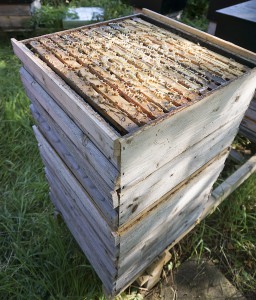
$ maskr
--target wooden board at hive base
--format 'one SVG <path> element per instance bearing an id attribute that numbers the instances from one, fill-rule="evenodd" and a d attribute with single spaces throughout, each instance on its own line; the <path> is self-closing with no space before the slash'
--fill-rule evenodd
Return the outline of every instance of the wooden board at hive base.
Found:
<path id="1" fill-rule="evenodd" d="M 108 293 L 114 295 L 121 291 L 137 277 L 169 244 L 174 243 L 183 232 L 187 231 L 200 221 L 200 217 L 211 208 L 208 198 L 211 188 L 223 167 L 228 151 L 224 150 L 219 156 L 215 158 L 181 184 L 173 191 L 161 199 L 151 208 L 125 227 L 113 232 L 93 205 L 93 201 L 87 195 L 60 158 L 37 128 L 33 128 L 39 143 L 40 150 L 46 169 L 46 174 L 50 185 L 51 195 L 54 204 L 61 213 L 72 233 L 100 277 Z"/>
<path id="2" fill-rule="evenodd" d="M 251 141 L 255 143 L 256 143 L 256 95 L 255 93 L 254 97 L 251 102 L 249 107 L 246 112 L 241 124 L 240 129 L 240 133 L 246 137 Z"/>
<path id="3" fill-rule="evenodd" d="M 125 286 L 130 283 L 131 279 L 135 279 L 141 271 L 145 268 L 169 245 L 173 243 L 185 232 L 192 228 L 196 223 L 201 221 L 201 217 L 211 209 L 212 203 L 209 199 L 209 195 L 212 187 L 224 166 L 224 163 L 229 152 L 228 150 L 224 150 L 221 154 L 212 160 L 189 178 L 168 195 L 167 195 L 152 207 L 152 209 L 145 213 L 131 224 L 127 224 L 127 229 L 120 233 L 120 251 L 118 271 L 117 290 L 121 289 Z"/>

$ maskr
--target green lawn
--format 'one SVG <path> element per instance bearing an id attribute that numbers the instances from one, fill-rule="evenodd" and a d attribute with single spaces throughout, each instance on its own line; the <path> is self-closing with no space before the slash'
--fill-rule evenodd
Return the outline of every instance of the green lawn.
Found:
<path id="1" fill-rule="evenodd" d="M 100 282 L 95 273 L 66 227 L 63 223 L 59 224 L 54 218 L 53 209 L 48 196 L 48 188 L 44 175 L 43 165 L 40 159 L 35 139 L 31 127 L 33 123 L 29 110 L 29 101 L 25 95 L 19 77 L 20 64 L 13 54 L 9 42 L 3 41 L 0 47 L 0 125 L 1 129 L 0 142 L 0 290 L 0 299 L 104 299 Z M 237 286 L 248 295 L 255 293 L 256 279 L 256 175 L 254 175 L 234 193 L 209 217 L 194 229 L 174 250 L 176 254 L 176 263 L 191 255 L 211 257 Z"/>

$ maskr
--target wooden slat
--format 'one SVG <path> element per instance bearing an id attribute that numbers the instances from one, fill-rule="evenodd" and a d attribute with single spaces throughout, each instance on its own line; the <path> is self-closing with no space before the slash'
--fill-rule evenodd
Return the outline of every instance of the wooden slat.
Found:
<path id="1" fill-rule="evenodd" d="M 85 134 L 89 135 L 93 141 L 101 150 L 108 159 L 116 166 L 118 166 L 118 164 L 120 153 L 119 145 L 115 143 L 119 136 L 91 107 L 84 102 L 82 98 L 69 88 L 60 77 L 55 74 L 49 67 L 38 58 L 23 44 L 13 39 L 12 40 L 13 48 L 15 53 L 23 63 L 27 69 L 34 77 L 49 93 L 60 106 L 81 128 Z"/>
<path id="2" fill-rule="evenodd" d="M 100 176 L 108 187 L 110 191 L 115 190 L 118 186 L 118 180 L 117 180 L 119 173 L 115 167 L 111 163 L 101 152 L 94 144 L 89 137 L 85 134 L 82 131 L 64 112 L 36 81 L 34 81 L 30 74 L 23 69 L 21 71 L 21 78 L 26 90 L 29 94 L 30 99 L 39 102 L 40 104 L 47 112 L 55 122 L 57 127 L 58 125 L 66 136 L 67 135 L 68 137 L 78 149 L 84 158 L 84 162 L 85 166 L 91 165 Z M 115 207 L 117 204 L 115 202 Z"/>
<path id="3" fill-rule="evenodd" d="M 28 24 L 28 23 L 31 18 L 30 16 L 1 16 L 0 14 L 0 28 L 5 29 L 6 29 L 25 28 Z M 0 13 L 1 15 L 1 11 Z"/>
<path id="4" fill-rule="evenodd" d="M 116 275 L 117 271 L 116 266 L 116 262 L 106 251 L 103 244 L 97 237 L 93 231 L 91 230 L 90 226 L 87 226 L 87 221 L 84 217 L 83 213 L 76 205 L 68 191 L 62 183 L 58 179 L 51 169 L 50 170 L 49 165 L 47 165 L 45 171 L 47 179 L 50 185 L 50 190 L 56 192 L 54 193 L 60 196 L 56 200 L 60 203 L 59 205 L 65 206 L 68 213 L 75 219 L 70 223 L 73 223 L 81 233 L 83 237 L 85 244 L 89 240 L 92 248 L 91 252 L 96 254 L 95 255 L 99 261 L 105 273 L 113 280 Z"/>
<path id="5" fill-rule="evenodd" d="M 140 18 L 133 18 L 133 20 L 126 20 L 122 23 L 126 24 L 126 23 L 138 26 L 138 22 L 140 24 L 139 28 L 143 31 L 148 33 L 156 38 L 159 42 L 157 42 L 161 45 L 165 45 L 167 43 L 171 45 L 175 48 L 176 47 L 182 51 L 186 50 L 187 54 L 194 59 L 201 61 L 203 65 L 208 65 L 209 63 L 213 66 L 220 67 L 222 72 L 228 76 L 236 75 L 240 76 L 245 72 L 249 70 L 249 68 L 241 64 L 236 62 L 205 48 L 190 41 L 178 35 L 145 21 Z M 159 43 L 162 39 L 164 39 L 163 43 Z"/>
<path id="6" fill-rule="evenodd" d="M 215 210 L 220 203 L 225 199 L 236 189 L 247 179 L 248 179 L 250 175 L 256 172 L 256 155 L 254 155 L 249 159 L 237 170 L 222 183 L 216 188 L 212 191 L 212 195 L 215 199 L 216 200 L 212 209 Z"/>
<path id="7" fill-rule="evenodd" d="M 213 92 L 196 103 L 174 114 L 162 119 L 161 122 L 154 121 L 151 125 L 146 125 L 137 131 L 132 135 L 128 135 L 120 139 L 122 151 L 121 160 L 121 187 L 124 188 L 129 185 L 135 184 L 157 170 L 182 152 L 213 132 L 226 123 L 227 119 L 231 119 L 243 114 L 247 108 L 254 92 L 256 83 L 255 79 L 256 69 L 255 69 Z"/>
<path id="8" fill-rule="evenodd" d="M 31 9 L 29 4 L 15 4 L 10 5 L 6 4 L 0 4 L 0 18 L 1 20 L 2 16 L 27 16 L 31 15 Z"/>
<path id="9" fill-rule="evenodd" d="M 125 76 L 125 72 L 118 74 L 114 73 L 111 69 L 111 66 L 116 65 L 117 60 L 113 59 L 114 63 L 108 64 L 106 58 L 98 66 L 98 62 L 92 59 L 93 52 L 96 58 L 96 51 L 90 51 L 89 47 L 84 47 L 79 43 L 77 42 L 77 38 L 74 41 L 73 46 L 69 46 L 70 40 L 74 34 L 75 37 L 80 37 L 82 35 L 74 32 L 72 36 L 64 36 L 65 39 L 57 36 L 51 37 L 58 45 L 64 49 L 68 50 L 69 54 L 74 57 L 82 64 L 88 67 L 91 72 L 97 75 L 100 79 L 104 81 L 113 88 L 118 90 L 119 94 L 129 101 L 129 100 L 138 104 L 139 106 L 141 101 L 137 102 L 136 98 L 134 99 L 132 95 L 136 95 L 143 99 L 143 93 L 141 93 L 141 89 L 137 87 L 138 83 L 136 79 L 136 85 L 131 85 L 132 78 L 129 77 L 128 81 L 124 81 Z M 144 100 L 148 102 L 149 107 L 150 107 L 150 113 L 156 111 L 155 116 L 162 115 L 163 111 L 151 103 L 147 101 L 151 100 L 150 101 L 157 105 L 159 101 L 154 101 L 154 99 L 146 99 L 144 95 Z M 121 99 L 116 99 L 117 106 Z M 109 57 L 107 53 L 103 54 L 100 54 L 106 56 L 104 57 Z M 81 39 L 81 43 L 84 41 Z"/>
<path id="10" fill-rule="evenodd" d="M 84 74 L 86 71 L 76 60 L 66 56 L 64 51 L 57 49 L 57 50 L 51 45 L 46 49 L 38 42 L 32 41 L 30 44 L 43 61 L 44 61 L 61 77 L 68 82 L 70 86 L 98 111 L 102 116 L 112 123 L 117 130 L 124 134 L 132 131 L 138 127 L 129 117 L 126 112 L 118 109 L 108 99 L 114 96 L 112 89 L 106 93 L 100 93 L 101 89 L 95 87 L 101 86 L 105 92 L 106 88 L 102 82 L 96 78 L 96 82 L 92 74 L 88 73 Z M 63 60 L 66 60 L 66 65 L 58 58 L 63 57 Z M 48 49 L 53 48 L 54 54 Z"/>
<path id="11" fill-rule="evenodd" d="M 251 103 L 245 114 L 245 118 L 247 118 L 251 120 L 256 122 L 256 110 L 253 110 L 251 106 Z"/>
<path id="12" fill-rule="evenodd" d="M 250 104 L 250 108 L 255 111 L 256 111 L 256 98 L 255 95 Z"/>
<path id="13" fill-rule="evenodd" d="M 44 46 L 48 45 L 47 50 L 54 49 L 54 53 L 59 59 L 63 56 L 63 61 L 71 68 L 76 68 L 79 70 L 79 74 L 83 79 L 84 81 L 88 81 L 95 90 L 101 94 L 110 101 L 117 104 L 126 102 L 127 94 L 124 94 L 121 96 L 110 87 L 104 83 L 105 78 L 103 76 L 103 81 L 91 72 L 86 67 L 82 68 L 82 66 L 77 63 L 76 59 L 69 55 L 63 50 L 58 48 L 58 47 L 48 40 L 48 43 L 41 39 L 40 41 Z M 66 79 L 69 81 L 70 79 L 68 69 L 65 69 L 65 65 L 58 62 L 56 62 L 56 58 L 52 57 L 48 51 L 44 54 L 41 47 L 35 44 L 36 42 L 31 42 L 31 44 L 34 48 L 43 58 L 48 64 L 50 63 L 52 67 Z M 143 110 L 143 112 L 153 119 L 163 114 L 162 110 L 154 105 L 147 101 L 137 101 L 135 98 L 129 97 L 129 99 L 132 103 L 138 107 L 138 115 L 140 114 L 140 110 Z M 74 83 L 74 88 L 80 87 L 82 85 L 76 80 Z M 151 119 L 144 120 L 143 118 L 141 123 L 144 124 Z M 75 73 L 73 74 L 71 84 L 74 80 Z M 57 63 L 60 65 L 56 67 Z M 108 116 L 104 114 L 105 118 Z M 84 94 L 86 96 L 86 90 Z M 130 112 L 126 109 L 125 111 Z M 125 95 L 126 97 L 121 97 Z"/>
<path id="14" fill-rule="evenodd" d="M 126 16 L 109 20 L 92 24 L 90 24 L 79 27 L 74 28 L 61 31 L 62 34 L 70 34 L 70 33 L 75 31 L 80 30 L 87 28 L 95 28 L 106 25 L 110 22 L 117 21 L 121 21 L 130 18 L 134 17 L 141 16 L 141 14 L 134 14 L 132 15 Z M 27 44 L 29 42 L 33 40 L 38 40 L 42 37 L 46 37 L 49 38 L 54 35 L 55 35 L 55 33 L 51 33 L 42 36 L 29 38 L 22 41 L 23 44 Z"/>
<path id="15" fill-rule="evenodd" d="M 51 189 L 50 196 L 51 200 L 55 206 L 61 213 L 66 222 L 66 224 L 75 239 L 84 253 L 98 275 L 101 280 L 104 284 L 105 288 L 109 294 L 113 294 L 114 285 L 114 281 L 108 273 L 105 267 L 101 262 L 101 258 L 96 255 L 97 251 L 93 248 L 91 241 L 88 236 L 87 232 L 84 233 L 84 228 L 81 228 L 81 224 L 78 223 L 76 217 L 74 217 L 72 211 L 70 213 L 70 207 L 66 198 L 66 195 L 58 189 L 56 192 L 55 189 Z"/>
<path id="16" fill-rule="evenodd" d="M 250 130 L 256 133 L 256 120 L 253 120 L 249 118 L 245 117 L 242 121 L 241 126 L 242 126 L 249 129 Z"/>
<path id="17" fill-rule="evenodd" d="M 200 55 L 200 53 L 195 47 L 195 43 L 187 41 L 180 44 L 179 41 L 179 36 L 172 34 L 173 39 L 168 38 L 169 32 L 147 22 L 143 21 L 146 24 L 141 27 L 141 19 L 139 18 L 133 19 L 137 21 L 135 24 L 129 27 L 130 33 L 127 34 L 136 34 L 136 39 L 138 39 L 138 42 L 146 44 L 149 48 L 156 48 L 156 50 L 160 51 L 164 56 L 173 58 L 179 62 L 187 62 L 188 67 L 192 68 L 197 72 L 203 72 L 207 71 L 216 76 L 221 78 L 231 79 L 235 78 L 236 76 L 230 72 L 227 71 L 227 67 L 223 68 L 220 62 L 213 59 L 209 61 L 206 57 L 206 55 Z M 191 89 L 193 85 L 187 82 L 188 85 Z M 244 73 L 240 72 L 240 76 Z M 134 29 L 130 30 L 131 27 Z"/>
<path id="18" fill-rule="evenodd" d="M 154 12 L 147 9 L 143 8 L 142 13 L 148 17 L 178 29 L 190 34 L 203 40 L 220 48 L 223 48 L 232 53 L 236 55 L 254 63 L 256 63 L 256 57 L 255 53 L 252 52 L 236 45 L 229 42 L 216 37 L 209 34 L 201 31 L 182 23 Z"/>
<path id="19" fill-rule="evenodd" d="M 66 145 L 61 141 L 61 137 L 55 132 L 50 124 L 49 117 L 43 109 L 38 107 L 41 105 L 33 103 L 30 107 L 32 114 L 34 118 L 37 122 L 40 130 L 50 143 L 63 161 L 66 163 L 69 168 L 74 174 L 83 187 L 93 200 L 98 209 L 102 212 L 109 225 L 113 229 L 117 229 L 118 223 L 118 217 L 117 212 L 113 209 L 113 205 L 108 202 L 101 194 L 96 186 L 98 181 L 92 181 L 92 177 L 86 168 L 83 167 L 83 159 L 80 160 L 76 158 L 78 154 L 75 156 L 67 150 Z"/>
<path id="20" fill-rule="evenodd" d="M 116 255 L 116 246 L 119 242 L 118 236 L 111 230 L 109 226 L 95 206 L 94 207 L 93 202 L 90 197 L 75 178 L 43 136 L 35 126 L 33 128 L 37 139 L 40 145 L 41 145 L 40 150 L 43 154 L 45 160 L 48 164 L 54 171 L 64 186 L 68 189 L 69 193 L 86 217 L 88 222 L 95 233 L 95 238 L 98 237 L 104 244 L 110 256 L 112 254 L 114 259 Z"/>
<path id="21" fill-rule="evenodd" d="M 214 159 L 205 167 L 200 170 L 196 175 L 189 179 L 185 185 L 180 187 L 175 193 L 166 198 L 166 200 L 156 206 L 137 222 L 133 223 L 130 229 L 128 225 L 126 231 L 120 237 L 120 257 L 119 261 L 117 285 L 116 286 L 118 291 L 124 288 L 128 284 L 164 250 L 169 244 L 174 242 L 183 232 L 194 226 L 194 223 L 200 220 L 203 212 L 209 210 L 208 200 L 211 187 L 217 178 L 224 165 L 224 163 L 229 151 L 224 151 L 219 157 Z"/>
<path id="22" fill-rule="evenodd" d="M 131 187 L 121 190 L 120 195 L 119 224 L 120 226 L 134 218 L 145 209 L 175 187 L 177 185 L 191 175 L 196 171 L 226 148 L 230 146 L 238 130 L 242 117 L 243 116 L 238 116 L 221 127 L 188 149 L 143 180 Z M 208 152 L 204 150 L 208 148 Z"/>
<path id="23" fill-rule="evenodd" d="M 244 136 L 248 138 L 251 141 L 255 143 L 256 143 L 256 136 L 255 132 L 251 130 L 246 127 L 242 126 L 240 126 L 239 132 Z"/>
<path id="24" fill-rule="evenodd" d="M 177 81 L 176 83 L 176 76 L 172 74 L 172 70 L 169 69 L 167 73 L 169 74 L 162 73 L 162 69 L 155 70 L 157 62 L 153 60 L 148 61 L 148 56 L 145 60 L 145 54 L 141 51 L 139 51 L 139 46 L 134 45 L 130 40 L 126 41 L 127 44 L 125 48 L 124 42 L 120 39 L 119 43 L 112 35 L 109 39 L 111 44 L 111 48 L 108 52 L 109 56 L 113 51 L 112 55 L 115 57 L 116 53 L 123 58 L 125 58 L 128 64 L 134 65 L 134 67 L 138 68 L 141 74 L 141 79 L 147 79 L 147 71 L 152 76 L 151 80 L 155 76 L 158 80 L 159 76 L 158 84 L 154 87 L 160 90 L 166 90 L 165 86 L 171 90 L 180 91 L 184 97 L 186 97 L 191 100 L 197 97 L 197 93 L 192 90 L 187 89 Z M 99 31 L 100 34 L 105 37 L 103 32 Z M 97 46 L 93 48 L 97 51 Z M 97 32 L 93 32 L 97 36 Z M 144 55 L 144 59 L 140 56 Z M 118 45 L 112 45 L 113 43 Z M 127 47 L 128 43 L 129 45 L 128 49 Z M 150 51 L 150 48 L 147 49 Z M 165 93 L 168 95 L 168 92 Z M 163 84 L 162 82 L 166 82 Z M 150 85 L 150 79 L 149 82 Z"/>

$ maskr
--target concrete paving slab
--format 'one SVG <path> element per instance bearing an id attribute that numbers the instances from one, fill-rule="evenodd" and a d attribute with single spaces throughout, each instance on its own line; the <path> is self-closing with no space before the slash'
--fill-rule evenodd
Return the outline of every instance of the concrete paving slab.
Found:
<path id="1" fill-rule="evenodd" d="M 195 299 L 206 300 L 246 300 L 246 298 L 235 288 L 212 262 L 208 261 L 204 261 L 198 264 L 195 260 L 188 260 L 179 267 L 177 271 L 170 275 L 160 284 L 151 291 L 152 292 L 143 299 L 148 300 L 189 300 Z"/>

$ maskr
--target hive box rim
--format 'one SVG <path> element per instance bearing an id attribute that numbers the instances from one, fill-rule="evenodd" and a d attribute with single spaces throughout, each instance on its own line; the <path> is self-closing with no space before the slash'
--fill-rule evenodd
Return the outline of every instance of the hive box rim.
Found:
<path id="1" fill-rule="evenodd" d="M 191 27 L 177 21 L 167 18 L 163 19 L 164 17 L 147 9 L 143 9 L 143 13 L 135 14 L 123 17 L 87 25 L 71 29 L 60 31 L 58 33 L 62 33 L 76 31 L 85 28 L 93 28 L 101 26 L 109 23 L 113 21 L 114 22 L 121 20 L 129 19 L 135 17 L 140 17 L 145 20 L 151 23 L 166 29 L 170 29 L 172 32 L 181 34 L 181 36 L 193 41 L 200 42 L 204 48 L 206 45 L 208 49 L 215 48 L 214 51 L 227 57 L 227 55 L 236 57 L 236 59 L 239 58 L 237 61 L 243 64 L 252 69 L 256 66 L 256 54 L 252 52 L 225 41 L 224 42 L 231 45 L 234 49 L 239 48 L 243 49 L 246 55 L 247 51 L 249 56 L 250 57 L 243 57 L 234 52 L 230 52 L 230 49 L 220 48 L 216 44 L 212 45 L 207 38 L 209 39 L 209 36 L 215 40 L 223 40 L 213 37 L 208 34 L 201 31 L 193 28 L 192 32 L 198 34 L 195 36 L 191 36 L 190 32 L 186 31 L 188 28 L 191 29 Z M 124 135 L 122 135 L 110 124 L 92 107 L 95 111 L 108 126 L 107 126 L 116 136 L 116 140 L 113 140 L 117 150 L 120 147 L 116 144 L 122 140 L 138 134 L 146 130 L 150 127 L 162 122 L 163 120 L 171 118 L 174 115 L 196 103 L 209 96 L 213 93 L 217 91 L 234 81 L 248 74 L 252 70 L 249 70 L 244 74 L 224 84 L 213 90 L 204 96 L 199 96 L 196 100 L 192 101 L 187 104 L 167 113 L 164 115 L 154 120 L 149 121 L 148 123 L 142 126 L 137 128 L 131 132 Z M 20 43 L 25 44 L 32 40 L 36 40 L 43 37 L 47 37 L 57 33 L 50 33 L 45 35 L 27 39 L 20 41 L 13 39 L 12 40 Z M 161 19 L 155 19 L 154 16 L 161 16 Z M 254 55 L 254 61 L 250 60 L 252 55 Z M 164 23 L 167 19 L 170 24 Z M 173 27 L 178 24 L 180 28 Z M 56 74 L 61 80 L 63 79 L 60 76 Z M 148 11 L 152 15 L 148 16 Z M 227 52 L 224 54 L 220 52 Z M 48 65 L 45 63 L 46 67 Z"/>

